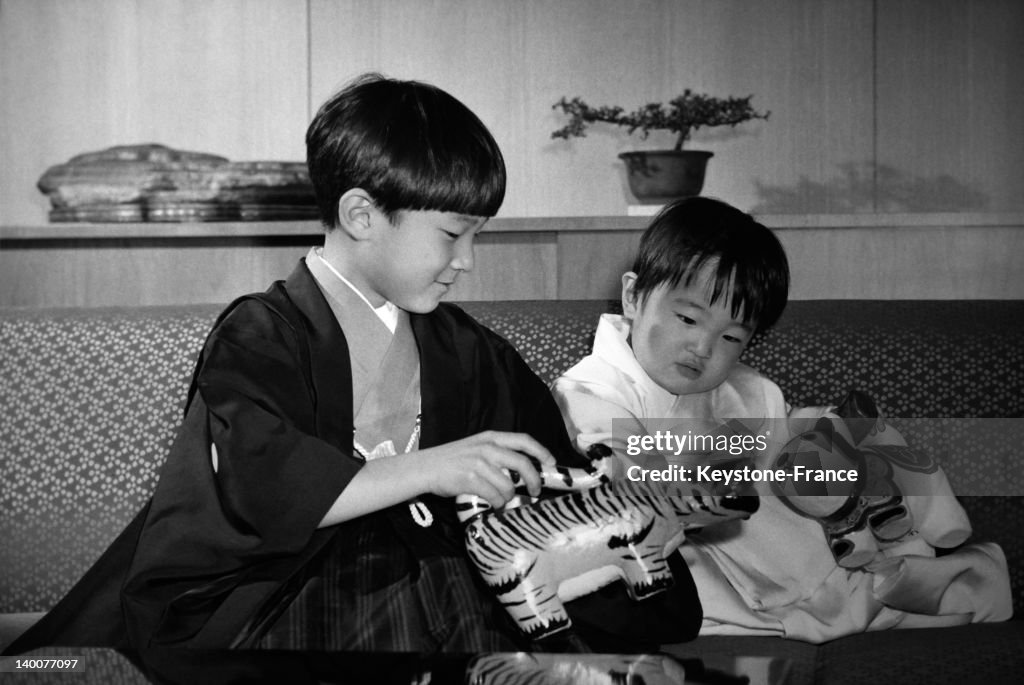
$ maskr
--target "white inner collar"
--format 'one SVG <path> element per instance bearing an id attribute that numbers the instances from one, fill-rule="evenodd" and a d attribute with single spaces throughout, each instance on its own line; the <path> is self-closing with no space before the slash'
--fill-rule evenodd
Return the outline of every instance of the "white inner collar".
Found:
<path id="1" fill-rule="evenodd" d="M 313 251 L 314 256 L 319 259 L 322 264 L 343 283 L 353 291 L 375 314 L 387 327 L 393 335 L 397 326 L 399 314 L 399 308 L 391 302 L 387 301 L 379 307 L 374 307 L 360 290 L 346 278 L 332 265 L 322 256 L 322 248 L 314 248 Z"/>

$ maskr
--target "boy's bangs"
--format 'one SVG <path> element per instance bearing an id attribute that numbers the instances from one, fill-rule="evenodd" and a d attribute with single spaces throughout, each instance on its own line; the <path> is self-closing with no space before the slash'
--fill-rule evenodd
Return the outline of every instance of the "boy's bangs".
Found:
<path id="1" fill-rule="evenodd" d="M 391 219 L 403 210 L 432 210 L 487 217 L 496 215 L 504 199 L 506 183 L 505 163 L 496 142 L 480 119 L 454 97 L 433 86 L 419 82 L 389 80 L 377 74 L 365 74 L 328 100 L 317 113 L 306 132 L 307 160 L 323 224 L 329 229 L 338 226 L 338 201 L 348 191 L 358 187 L 371 195 L 377 207 Z"/>
<path id="2" fill-rule="evenodd" d="M 505 198 L 506 172 L 503 157 L 494 139 L 481 121 L 461 103 L 445 93 L 432 88 L 409 89 L 400 95 L 401 105 L 394 108 L 404 114 L 392 121 L 380 132 L 385 162 L 379 176 L 380 191 L 378 199 L 383 201 L 387 211 L 408 210 L 431 210 L 490 217 L 496 214 Z"/>
<path id="3" fill-rule="evenodd" d="M 435 155 L 429 149 L 418 158 L 407 157 L 393 164 L 382 180 L 381 197 L 389 198 L 390 210 L 430 210 L 488 217 L 495 216 L 503 202 L 505 191 L 505 171 L 499 155 L 495 164 L 478 150 L 447 150 Z"/>

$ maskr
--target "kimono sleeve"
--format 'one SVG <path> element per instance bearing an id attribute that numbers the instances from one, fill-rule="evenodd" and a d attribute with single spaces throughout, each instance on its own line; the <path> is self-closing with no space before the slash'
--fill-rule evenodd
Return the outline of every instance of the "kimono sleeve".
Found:
<path id="1" fill-rule="evenodd" d="M 627 436 L 644 436 L 649 431 L 639 415 L 638 402 L 627 396 L 626 392 L 614 384 L 563 375 L 554 382 L 552 389 L 556 405 L 563 417 L 566 429 L 577 450 L 584 451 L 594 443 L 602 443 L 612 449 L 618 459 L 618 470 L 615 477 L 622 477 L 630 466 L 636 465 L 645 468 L 664 468 L 667 464 L 665 456 L 657 452 L 639 451 L 628 445 Z"/>
<path id="2" fill-rule="evenodd" d="M 207 409 L 209 434 L 216 453 L 215 479 L 225 514 L 240 527 L 258 535 L 264 544 L 285 549 L 294 547 L 296 534 L 308 536 L 363 463 L 319 437 L 316 389 L 311 369 L 304 362 L 300 341 L 262 305 L 254 302 L 242 305 L 225 320 L 217 334 L 210 339 L 197 380 L 197 389 Z M 338 378 L 329 381 L 350 391 L 351 380 Z M 339 416 L 334 419 L 342 423 L 351 422 L 351 417 Z"/>
<path id="3" fill-rule="evenodd" d="M 317 399 L 298 335 L 263 303 L 250 301 L 237 306 L 210 335 L 196 373 L 194 389 L 186 417 L 164 466 L 124 589 L 124 606 L 132 642 L 136 646 L 167 645 L 223 646 L 281 580 L 290 575 L 327 532 L 317 530 L 318 523 L 361 465 L 350 456 L 318 436 Z M 208 624 L 228 625 L 210 639 Z"/>

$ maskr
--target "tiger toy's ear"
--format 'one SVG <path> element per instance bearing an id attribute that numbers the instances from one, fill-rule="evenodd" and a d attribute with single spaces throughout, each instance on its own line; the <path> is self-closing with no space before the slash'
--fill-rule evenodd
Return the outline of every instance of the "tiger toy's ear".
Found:
<path id="1" fill-rule="evenodd" d="M 595 443 L 586 450 L 586 457 L 592 462 L 597 462 L 610 457 L 614 456 L 612 449 L 603 443 Z"/>
<path id="2" fill-rule="evenodd" d="M 622 466 L 618 462 L 612 449 L 603 443 L 595 443 L 586 450 L 585 455 L 589 461 L 588 465 L 584 467 L 585 471 L 595 478 L 602 482 L 611 480 L 615 477 L 617 466 Z"/>
<path id="3" fill-rule="evenodd" d="M 881 413 L 874 399 L 866 393 L 856 390 L 851 390 L 842 401 L 835 407 L 835 412 L 844 422 L 851 435 L 854 444 L 858 444 L 877 431 L 879 425 L 884 425 Z"/>

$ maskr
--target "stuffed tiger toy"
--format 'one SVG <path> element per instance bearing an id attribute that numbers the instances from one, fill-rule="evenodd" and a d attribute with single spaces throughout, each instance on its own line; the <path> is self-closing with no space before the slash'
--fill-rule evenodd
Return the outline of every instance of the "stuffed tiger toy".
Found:
<path id="1" fill-rule="evenodd" d="M 484 580 L 528 639 L 545 638 L 572 626 L 562 602 L 590 593 L 617 579 L 624 579 L 631 599 L 643 599 L 669 588 L 674 581 L 666 558 L 682 544 L 686 530 L 733 519 L 746 518 L 758 508 L 758 498 L 732 490 L 715 495 L 684 493 L 679 485 L 609 479 L 614 458 L 610 449 L 600 443 L 587 450 L 592 463 L 587 469 L 541 468 L 541 481 L 545 488 L 572 491 L 549 499 L 519 499 L 496 511 L 484 499 L 466 494 L 455 501 L 464 526 L 467 551 Z"/>

